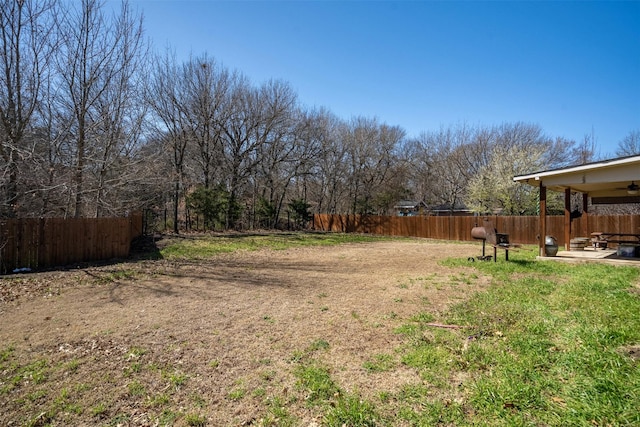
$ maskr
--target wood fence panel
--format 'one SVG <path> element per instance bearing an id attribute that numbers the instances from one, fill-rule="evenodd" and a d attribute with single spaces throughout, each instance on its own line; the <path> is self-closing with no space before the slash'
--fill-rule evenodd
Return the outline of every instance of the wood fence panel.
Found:
<path id="1" fill-rule="evenodd" d="M 404 237 L 415 236 L 417 232 L 417 223 L 415 220 L 416 217 L 412 217 L 406 216 L 408 217 L 402 217 L 403 220 L 399 223 L 401 224 L 400 235 Z"/>
<path id="2" fill-rule="evenodd" d="M 454 225 L 450 240 L 463 241 L 469 241 L 474 239 L 471 236 L 471 230 L 475 225 L 476 227 L 477 219 L 478 218 L 466 216 L 457 216 L 452 218 Z"/>
<path id="3" fill-rule="evenodd" d="M 135 237 L 132 233 L 131 220 L 129 217 L 120 218 L 120 231 L 119 244 L 117 254 L 125 253 L 128 255 L 130 250 L 131 242 Z M 115 256 L 120 256 L 119 254 Z"/>
<path id="4" fill-rule="evenodd" d="M 539 218 L 536 216 L 517 216 L 501 217 L 499 216 L 494 219 L 499 233 L 505 233 L 509 235 L 509 241 L 513 243 L 528 244 L 538 244 L 538 239 L 537 238 L 539 227 Z M 535 230 L 535 234 L 531 232 Z"/>
<path id="5" fill-rule="evenodd" d="M 434 238 L 439 239 L 448 240 L 450 235 L 450 231 L 449 226 L 450 222 L 448 217 L 440 216 L 434 216 L 433 219 L 434 224 L 432 230 L 435 234 Z"/>
<path id="6" fill-rule="evenodd" d="M 14 265 L 15 263 L 15 252 L 11 249 L 15 247 L 15 233 L 13 229 L 13 225 L 14 223 L 7 220 L 2 220 L 0 223 L 0 268 L 3 264 Z"/>
<path id="7" fill-rule="evenodd" d="M 104 246 L 110 243 L 100 241 L 99 226 L 103 222 L 103 218 L 100 218 L 95 221 L 90 222 L 85 219 L 81 219 L 81 223 L 83 239 L 86 244 L 82 245 L 84 250 L 83 252 L 82 259 L 101 259 L 104 255 Z"/>
<path id="8" fill-rule="evenodd" d="M 41 233 L 41 239 L 38 265 L 54 265 L 53 260 L 57 257 L 56 253 L 59 246 L 57 241 L 52 238 L 52 231 L 53 227 L 51 225 L 52 218 L 47 218 L 42 220 L 40 225 Z"/>
<path id="9" fill-rule="evenodd" d="M 30 265 L 33 264 L 37 265 L 38 261 L 39 237 L 39 219 L 31 219 L 25 224 L 23 224 L 24 240 L 24 255 L 23 262 Z"/>
<path id="10" fill-rule="evenodd" d="M 60 246 L 61 246 L 59 239 L 55 239 L 54 232 L 55 228 L 53 222 L 57 220 L 56 218 L 47 218 L 43 221 L 44 223 L 43 244 L 45 248 L 45 253 L 41 255 L 41 259 L 43 259 L 43 263 L 38 265 L 56 265 L 55 262 L 59 257 L 59 253 L 61 252 Z"/>
<path id="11" fill-rule="evenodd" d="M 90 234 L 88 229 L 89 225 L 83 218 L 79 218 L 72 221 L 73 227 L 66 230 L 66 241 L 67 247 L 66 251 L 71 254 L 70 262 L 72 263 L 76 260 L 84 260 L 88 258 L 91 253 L 91 249 L 88 245 L 80 244 L 73 245 L 72 241 L 80 242 L 84 242 L 84 239 Z M 99 241 L 97 245 L 101 245 Z"/>
<path id="12" fill-rule="evenodd" d="M 396 224 L 397 225 L 396 230 L 396 234 L 394 235 L 401 236 L 408 236 L 408 235 L 410 228 L 410 218 L 408 217 L 402 217 L 402 221 L 397 221 Z"/>
<path id="13" fill-rule="evenodd" d="M 415 216 L 413 217 L 407 217 L 407 222 L 408 226 L 407 235 L 409 236 L 413 236 L 418 235 L 418 232 L 420 225 L 419 217 Z"/>
<path id="14" fill-rule="evenodd" d="M 547 216 L 546 233 L 547 235 L 552 236 L 556 238 L 559 245 L 561 246 L 565 245 L 564 232 L 564 216 Z M 536 227 L 536 235 L 537 237 L 538 230 Z"/>
<path id="15" fill-rule="evenodd" d="M 92 219 L 88 218 L 74 219 L 49 218 L 31 219 L 0 219 L 0 274 L 5 274 L 20 268 L 40 269 L 80 262 L 94 261 L 128 256 L 131 242 L 134 238 L 143 235 L 142 214 L 137 213 L 125 218 L 102 218 Z"/>
<path id="16" fill-rule="evenodd" d="M 589 215 L 589 226 L 592 231 L 610 232 L 627 233 L 636 234 L 640 233 L 640 215 L 624 216 L 617 215 L 601 216 L 597 216 Z"/>
<path id="17" fill-rule="evenodd" d="M 111 256 L 114 237 L 113 233 L 106 227 L 104 221 L 98 220 L 93 225 L 94 231 L 96 238 L 96 245 L 94 245 L 96 251 L 99 255 L 101 259 L 107 258 Z M 117 222 L 117 221 L 111 222 L 111 227 L 115 227 Z M 84 232 L 88 233 L 87 231 Z"/>
<path id="18" fill-rule="evenodd" d="M 575 218 L 571 220 L 571 231 L 570 235 L 572 239 L 578 237 L 590 237 L 590 231 L 587 231 L 587 217 L 581 217 L 579 218 Z"/>
<path id="19" fill-rule="evenodd" d="M 23 223 L 19 223 L 15 225 L 15 230 L 17 234 L 17 238 L 16 241 L 17 245 L 14 249 L 15 253 L 15 258 L 19 263 L 24 264 L 27 260 L 27 252 L 29 237 L 26 227 Z"/>
<path id="20" fill-rule="evenodd" d="M 133 239 L 143 236 L 144 228 L 143 212 L 136 212 L 131 214 L 129 218 L 130 230 L 130 237 Z"/>
<path id="21" fill-rule="evenodd" d="M 348 217 L 344 215 L 339 215 L 335 217 L 339 220 L 335 223 L 335 227 L 340 227 L 336 229 L 344 232 L 353 232 L 347 228 L 348 224 Z M 332 215 L 331 219 L 335 218 Z"/>
<path id="22" fill-rule="evenodd" d="M 425 219 L 425 217 L 419 216 L 417 216 L 416 219 L 418 225 L 416 226 L 418 227 L 417 232 L 417 237 L 424 237 L 429 235 L 429 224 Z"/>
<path id="23" fill-rule="evenodd" d="M 434 229 L 435 225 L 434 224 L 430 219 L 430 217 L 424 216 L 426 217 L 422 217 L 422 225 L 423 233 L 418 237 L 424 237 L 428 238 L 433 235 L 435 234 Z"/>
<path id="24" fill-rule="evenodd" d="M 390 233 L 390 235 L 397 236 L 401 235 L 400 234 L 400 225 L 401 221 L 394 221 L 384 217 L 380 219 L 382 219 L 385 227 Z"/>
<path id="25" fill-rule="evenodd" d="M 383 218 L 375 217 L 365 217 L 357 216 L 358 220 L 358 226 L 356 229 L 363 233 L 372 233 L 376 234 L 380 233 L 385 234 L 389 231 L 384 229 Z"/>
<path id="26" fill-rule="evenodd" d="M 418 237 L 422 235 L 423 223 L 423 222 L 420 216 L 413 216 L 415 217 L 411 217 L 412 223 L 413 234 L 412 235 L 418 236 Z"/>
<path id="27" fill-rule="evenodd" d="M 71 245 L 72 242 L 81 240 L 81 236 L 73 233 L 80 233 L 81 230 L 76 219 L 70 219 L 69 222 L 61 221 L 57 224 L 59 228 L 56 231 L 56 239 L 58 239 L 60 246 L 58 254 L 59 258 L 55 260 L 58 265 L 66 265 L 71 263 L 75 259 L 80 259 L 83 254 L 78 255 L 77 251 L 82 249 L 82 245 Z"/>
<path id="28" fill-rule="evenodd" d="M 336 230 L 333 223 L 331 222 L 337 217 L 333 215 L 319 215 L 322 228 L 321 229 L 328 231 L 339 231 L 337 230 Z M 322 220 L 326 221 L 323 225 Z"/>
<path id="29" fill-rule="evenodd" d="M 340 216 L 342 220 L 342 225 L 343 229 L 347 232 L 357 232 L 355 221 L 355 216 L 345 215 L 341 215 L 343 216 Z"/>
<path id="30" fill-rule="evenodd" d="M 385 235 L 393 235 L 394 229 L 394 222 L 396 221 L 390 221 L 388 218 L 384 217 L 378 217 L 377 220 L 382 230 Z"/>
<path id="31" fill-rule="evenodd" d="M 377 216 L 355 216 L 336 215 L 323 214 L 315 214 L 313 223 L 316 230 L 347 232 L 355 232 L 387 235 L 410 236 L 446 240 L 471 241 L 471 229 L 477 225 L 481 225 L 484 217 L 440 216 L 405 217 Z M 571 225 L 571 238 L 580 237 L 590 237 L 590 233 L 596 231 L 640 234 L 640 215 L 590 215 L 573 219 Z M 489 216 L 498 232 L 509 234 L 510 242 L 517 243 L 535 245 L 539 244 L 539 216 Z M 564 216 L 546 216 L 546 235 L 554 236 L 560 246 L 565 246 L 564 235 Z M 343 226 L 351 222 L 359 224 L 355 227 Z"/>
<path id="32" fill-rule="evenodd" d="M 403 216 L 402 221 L 397 221 L 396 235 L 401 236 L 408 236 L 409 230 L 410 218 L 408 217 L 404 217 Z"/>
<path id="33" fill-rule="evenodd" d="M 413 216 L 415 217 L 411 217 L 411 221 L 413 234 L 410 234 L 410 236 L 419 236 L 422 224 L 421 218 L 418 216 Z"/>
<path id="34" fill-rule="evenodd" d="M 119 243 L 120 221 L 115 220 L 109 227 L 103 222 L 98 223 L 99 231 L 101 237 L 105 243 L 103 247 L 104 247 L 105 251 L 101 256 L 108 257 L 112 257 L 114 253 L 116 253 Z"/>
<path id="35" fill-rule="evenodd" d="M 382 219 L 386 229 L 388 230 L 388 234 L 392 236 L 399 236 L 400 225 L 401 221 L 389 221 L 384 218 L 380 218 Z"/>
<path id="36" fill-rule="evenodd" d="M 106 245 L 107 253 L 102 254 L 106 257 L 113 257 L 113 254 L 118 253 L 121 245 L 120 242 L 122 230 L 122 222 L 119 218 L 109 226 L 105 223 L 99 223 L 100 230 L 104 239 L 110 243 Z"/>

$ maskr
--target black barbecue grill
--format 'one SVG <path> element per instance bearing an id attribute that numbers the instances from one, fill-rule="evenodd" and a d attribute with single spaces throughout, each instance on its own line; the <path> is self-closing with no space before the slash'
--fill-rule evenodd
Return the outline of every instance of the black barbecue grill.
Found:
<path id="1" fill-rule="evenodd" d="M 487 240 L 494 248 L 494 254 L 493 256 L 495 262 L 496 258 L 496 249 L 498 248 L 505 249 L 505 256 L 508 261 L 508 251 L 511 247 L 509 240 L 509 235 L 504 233 L 497 233 L 491 222 L 485 220 L 484 226 L 476 226 L 472 228 L 471 235 L 474 239 L 482 241 L 482 256 L 476 258 L 480 260 L 492 260 L 492 255 L 486 255 L 486 244 Z M 472 256 L 469 260 L 475 260 Z"/>

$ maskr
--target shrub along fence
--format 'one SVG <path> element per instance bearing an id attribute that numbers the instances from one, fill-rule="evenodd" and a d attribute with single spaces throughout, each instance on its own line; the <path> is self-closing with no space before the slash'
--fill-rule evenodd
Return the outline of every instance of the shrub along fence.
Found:
<path id="1" fill-rule="evenodd" d="M 51 218 L 0 219 L 0 274 L 10 273 L 17 269 L 40 269 L 68 265 L 74 263 L 128 257 L 132 240 L 142 235 L 143 227 L 142 214 L 135 213 L 128 217 L 110 218 L 75 218 L 71 219 Z"/>
<path id="2" fill-rule="evenodd" d="M 472 241 L 471 230 L 474 226 L 482 225 L 482 219 L 486 217 L 492 220 L 498 232 L 508 234 L 510 242 L 538 245 L 539 221 L 538 216 L 417 216 L 412 217 L 323 214 L 315 214 L 312 223 L 312 229 L 322 231 L 353 232 L 395 236 L 406 236 L 461 241 Z M 571 228 L 571 238 L 580 237 L 589 237 L 591 232 L 599 231 L 617 233 L 640 233 L 640 215 L 584 215 L 581 217 L 572 219 Z M 547 216 L 547 234 L 556 237 L 560 246 L 564 245 L 564 216 Z"/>

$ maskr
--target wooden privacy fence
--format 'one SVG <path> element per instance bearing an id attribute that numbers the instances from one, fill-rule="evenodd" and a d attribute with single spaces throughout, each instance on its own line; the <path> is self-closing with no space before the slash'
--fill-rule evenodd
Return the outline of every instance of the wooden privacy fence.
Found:
<path id="1" fill-rule="evenodd" d="M 0 274 L 10 273 L 17 269 L 40 269 L 66 265 L 79 262 L 95 261 L 128 256 L 132 240 L 142 235 L 143 226 L 142 215 L 136 213 L 128 217 L 112 218 L 80 218 L 74 219 L 50 218 L 0 219 Z"/>
<path id="2" fill-rule="evenodd" d="M 416 216 L 412 217 L 323 214 L 315 214 L 312 223 L 313 230 L 366 233 L 396 236 L 407 236 L 460 241 L 472 241 L 471 230 L 476 225 L 482 225 L 482 217 L 464 216 Z M 573 219 L 571 225 L 571 238 L 580 237 L 589 237 L 591 232 L 597 231 L 623 233 L 640 233 L 640 215 L 585 215 L 581 217 Z M 499 233 L 508 233 L 510 242 L 538 245 L 539 216 L 489 216 Z M 560 246 L 564 245 L 564 216 L 547 216 L 546 230 L 548 235 L 554 236 Z"/>

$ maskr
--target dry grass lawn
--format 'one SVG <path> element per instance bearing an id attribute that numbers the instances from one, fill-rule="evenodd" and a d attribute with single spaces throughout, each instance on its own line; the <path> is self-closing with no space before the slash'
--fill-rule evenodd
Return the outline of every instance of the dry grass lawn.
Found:
<path id="1" fill-rule="evenodd" d="M 302 247 L 283 250 L 243 251 L 216 256 L 206 261 L 144 261 L 1 278 L 0 285 L 0 359 L 5 369 L 0 375 L 0 425 L 202 425 L 225 426 L 278 424 L 274 403 L 292 425 L 322 425 L 323 408 L 306 404 L 306 391 L 298 385 L 295 375 L 296 359 L 310 354 L 330 370 L 332 378 L 345 393 L 354 393 L 375 404 L 383 394 L 394 394 L 404 386 L 423 382 L 416 372 L 400 363 L 397 355 L 405 337 L 393 331 L 414 316 L 425 312 L 435 316 L 488 284 L 488 279 L 474 275 L 471 269 L 446 267 L 438 263 L 445 258 L 478 256 L 479 244 L 451 244 L 426 240 L 405 239 L 324 247 Z M 391 359 L 391 368 L 377 372 L 363 366 L 378 354 Z"/>

